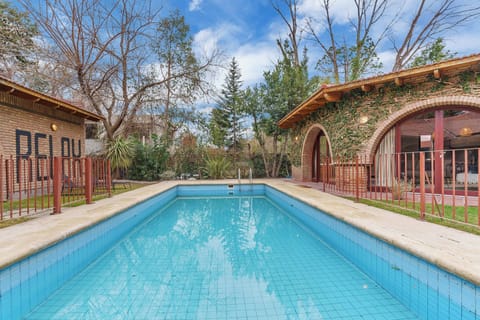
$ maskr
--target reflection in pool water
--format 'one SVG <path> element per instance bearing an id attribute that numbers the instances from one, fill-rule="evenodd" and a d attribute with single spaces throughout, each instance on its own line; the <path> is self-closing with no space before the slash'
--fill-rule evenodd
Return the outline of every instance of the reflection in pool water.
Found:
<path id="1" fill-rule="evenodd" d="M 70 319 L 165 319 L 350 319 L 354 318 L 397 319 L 416 319 L 415 315 L 369 278 L 265 197 L 230 197 L 196 198 L 179 198 L 152 216 L 106 253 L 61 288 L 44 303 L 31 312 L 27 318 Z"/>

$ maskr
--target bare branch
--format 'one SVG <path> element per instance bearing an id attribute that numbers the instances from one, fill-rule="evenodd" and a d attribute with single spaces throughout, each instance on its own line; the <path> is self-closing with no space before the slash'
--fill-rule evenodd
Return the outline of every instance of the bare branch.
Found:
<path id="1" fill-rule="evenodd" d="M 403 38 L 400 46 L 393 45 L 396 52 L 395 63 L 393 67 L 394 71 L 404 68 L 411 60 L 428 42 L 443 35 L 444 33 L 473 21 L 480 16 L 480 6 L 476 5 L 466 5 L 462 4 L 457 0 L 421 0 L 414 15 L 410 21 L 408 30 Z"/>
<path id="2" fill-rule="evenodd" d="M 215 55 L 197 68 L 183 69 L 171 74 L 149 73 L 151 66 L 158 62 L 158 57 L 150 45 L 155 34 L 160 10 L 151 10 L 151 1 L 127 0 L 119 0 L 107 5 L 101 0 L 66 0 L 62 1 L 50 0 L 41 1 L 19 0 L 29 11 L 52 46 L 58 48 L 58 54 L 49 57 L 54 63 L 70 69 L 76 80 L 75 94 L 83 97 L 88 107 L 105 117 L 104 124 L 108 138 L 112 139 L 117 132 L 122 129 L 124 123 L 132 120 L 139 110 L 143 108 L 147 96 L 153 94 L 152 89 L 163 86 L 170 81 L 198 77 L 198 74 L 214 66 Z M 62 79 L 56 79 L 60 85 Z"/>
<path id="3" fill-rule="evenodd" d="M 281 18 L 289 29 L 289 33 L 288 35 L 290 44 L 292 48 L 294 55 L 294 64 L 299 67 L 300 63 L 300 53 L 299 51 L 301 39 L 301 33 L 298 28 L 297 15 L 298 5 L 297 0 L 283 0 L 283 2 L 288 8 L 288 17 L 282 10 L 282 9 L 278 3 L 272 1 L 272 7 Z M 279 49 L 282 50 L 282 48 Z"/>

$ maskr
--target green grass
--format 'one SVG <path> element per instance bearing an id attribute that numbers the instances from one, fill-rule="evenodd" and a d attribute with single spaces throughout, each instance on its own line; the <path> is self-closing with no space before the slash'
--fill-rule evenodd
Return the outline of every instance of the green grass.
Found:
<path id="1" fill-rule="evenodd" d="M 466 223 L 464 214 L 465 208 L 463 205 L 454 207 L 450 205 L 444 205 L 442 209 L 442 203 L 434 203 L 433 207 L 431 202 L 425 204 L 425 214 L 432 215 L 440 217 L 443 213 L 444 218 L 457 221 L 459 222 Z M 468 206 L 467 209 L 467 218 L 468 224 L 478 225 L 478 208 L 475 206 Z M 404 199 L 399 201 L 394 201 L 394 205 L 410 209 L 420 213 L 420 205 L 417 201 L 414 207 L 413 203 L 409 202 L 405 205 Z M 454 213 L 454 208 L 455 210 L 455 216 Z"/>
<path id="2" fill-rule="evenodd" d="M 140 188 L 149 184 L 141 183 L 136 183 L 132 182 L 134 183 L 130 183 L 130 186 L 122 185 L 121 184 L 115 187 L 115 190 L 111 189 L 112 196 L 114 196 L 122 193 Z M 81 199 L 65 204 L 62 205 L 65 207 L 78 207 L 78 206 L 86 204 L 86 203 L 85 199 Z M 93 194 L 92 201 L 94 202 L 108 197 L 107 191 L 105 189 L 104 194 L 94 195 Z M 68 201 L 68 197 L 64 196 L 64 203 Z"/>
<path id="3" fill-rule="evenodd" d="M 10 214 L 10 210 L 17 211 L 20 207 L 24 210 L 29 206 L 32 212 L 36 201 L 37 205 L 37 210 L 40 210 L 41 206 L 42 197 L 33 198 L 11 201 L 13 202 L 7 201 L 3 203 L 3 213 L 4 217 L 8 217 Z M 112 196 L 140 188 L 148 184 L 142 183 L 134 183 L 134 182 L 127 185 L 118 184 L 115 188 L 115 190 L 112 189 Z M 62 207 L 76 207 L 87 203 L 84 199 L 73 200 L 74 195 L 70 195 L 70 199 L 67 195 L 62 195 Z M 33 219 L 33 217 L 22 216 L 24 217 L 13 218 L 13 219 L 0 220 L 0 228 L 6 227 Z M 47 207 L 48 203 L 48 197 L 50 197 L 50 207 L 53 207 L 53 195 L 48 196 L 43 196 L 44 206 Z M 92 199 L 94 202 L 108 197 L 105 189 L 105 194 L 98 195 L 94 195 Z M 71 202 L 66 203 L 69 199 Z"/>
<path id="4" fill-rule="evenodd" d="M 425 221 L 453 228 L 475 234 L 480 235 L 480 228 L 474 224 L 478 223 L 478 212 L 476 207 L 467 207 L 469 225 L 464 223 L 464 207 L 456 206 L 456 212 L 455 219 L 453 219 L 453 207 L 445 205 L 444 208 L 444 218 L 440 217 L 438 210 L 441 212 L 442 209 L 441 204 L 435 207 L 435 212 L 432 217 L 432 206 L 430 202 L 429 204 L 426 204 L 426 212 Z M 405 208 L 405 202 L 400 199 L 400 206 L 398 201 L 394 201 L 378 200 L 360 199 L 358 202 L 371 206 L 419 219 L 420 217 L 420 207 L 417 202 L 414 207 L 410 202 Z M 348 196 L 348 199 L 353 200 L 355 199 Z"/>
<path id="5" fill-rule="evenodd" d="M 26 209 L 28 205 L 30 209 L 35 207 L 35 202 L 36 200 L 37 209 L 41 208 L 42 197 L 40 196 L 35 197 L 37 198 L 22 199 L 21 201 L 17 200 L 15 200 L 11 202 L 7 199 L 3 204 L 3 209 L 4 215 L 9 213 L 11 207 L 14 211 L 19 209 L 21 204 L 21 208 Z M 43 195 L 44 206 L 47 207 L 48 203 L 48 197 L 46 194 L 44 197 Z M 53 202 L 53 196 L 50 196 L 50 206 L 52 206 Z"/>
<path id="6" fill-rule="evenodd" d="M 0 229 L 2 228 L 9 227 L 9 226 L 25 222 L 26 221 L 33 219 L 32 217 L 19 217 L 21 218 L 17 218 L 5 220 L 1 220 L 0 223 Z"/>

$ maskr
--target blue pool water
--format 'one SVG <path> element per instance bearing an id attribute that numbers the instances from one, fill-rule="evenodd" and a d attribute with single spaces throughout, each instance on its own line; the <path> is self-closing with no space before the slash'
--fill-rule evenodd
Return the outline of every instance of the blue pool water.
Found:
<path id="1" fill-rule="evenodd" d="M 227 198 L 182 198 L 175 200 L 165 210 L 160 210 L 85 270 L 71 280 L 31 313 L 26 319 L 99 319 L 271 319 L 416 319 L 414 314 L 346 260 L 264 197 L 232 197 Z"/>
<path id="2" fill-rule="evenodd" d="M 26 319 L 133 319 L 297 319 L 417 319 L 414 314 L 322 241 L 264 197 L 230 197 L 226 198 L 182 198 L 175 200 L 165 210 L 160 210 L 85 270 L 71 280 L 31 313 Z"/>
<path id="3" fill-rule="evenodd" d="M 0 319 L 288 319 L 480 319 L 480 288 L 473 284 L 391 245 L 285 194 L 265 185 L 243 186 L 178 186 L 163 193 L 0 271 Z"/>

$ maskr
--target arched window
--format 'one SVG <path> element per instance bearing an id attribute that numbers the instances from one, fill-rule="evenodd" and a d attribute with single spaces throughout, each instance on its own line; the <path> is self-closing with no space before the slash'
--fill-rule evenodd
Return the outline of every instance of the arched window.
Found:
<path id="1" fill-rule="evenodd" d="M 414 155 L 412 160 L 405 161 L 404 157 L 392 157 L 389 162 L 376 167 L 376 172 L 392 173 L 396 178 L 404 178 L 403 174 L 407 173 L 407 179 L 414 178 L 418 173 L 419 168 L 418 163 L 418 151 L 424 151 L 426 156 L 425 168 L 430 174 L 429 178 L 433 178 L 437 181 L 449 181 L 456 175 L 460 173 L 477 173 L 479 162 L 477 148 L 480 148 L 480 111 L 463 107 L 444 107 L 440 108 L 423 110 L 399 121 L 389 130 L 379 144 L 376 153 L 376 158 L 385 153 L 409 153 Z M 381 185 L 389 185 L 387 181 L 394 181 L 384 173 L 385 183 Z M 441 188 L 442 184 L 436 183 L 435 188 Z M 394 173 L 389 169 L 395 168 Z M 443 166 L 443 172 L 439 169 Z M 468 172 L 464 171 L 466 167 Z"/>

